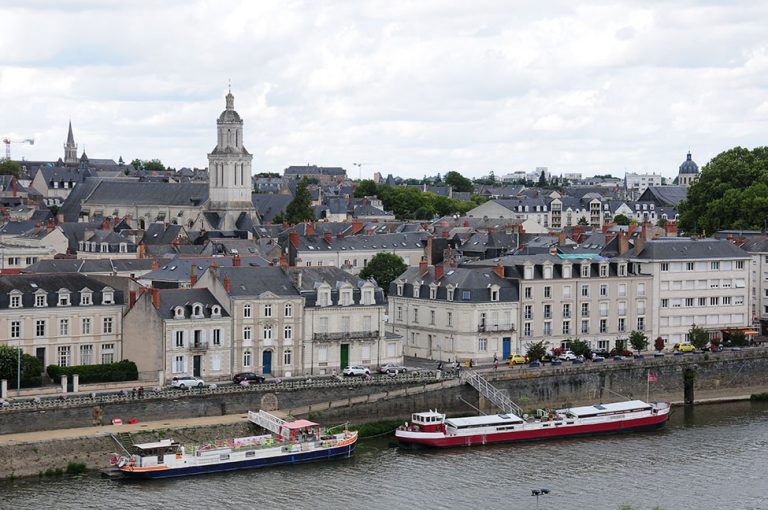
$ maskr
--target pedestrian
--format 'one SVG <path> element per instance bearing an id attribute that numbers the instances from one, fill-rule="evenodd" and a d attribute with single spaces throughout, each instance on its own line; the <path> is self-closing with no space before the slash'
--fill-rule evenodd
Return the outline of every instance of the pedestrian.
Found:
<path id="1" fill-rule="evenodd" d="M 469 359 L 468 364 L 469 368 L 472 368 L 473 364 L 473 363 L 472 359 Z"/>
<path id="2" fill-rule="evenodd" d="M 498 368 L 498 360 L 496 359 L 494 359 L 493 366 L 494 366 L 494 370 L 497 370 Z"/>
<path id="3" fill-rule="evenodd" d="M 496 364 L 498 363 L 498 358 L 496 354 L 494 353 L 493 361 L 495 365 Z"/>
<path id="4" fill-rule="evenodd" d="M 131 391 L 131 398 L 135 398 L 136 394 L 137 391 L 135 387 L 133 387 Z"/>
<path id="5" fill-rule="evenodd" d="M 438 364 L 437 369 L 438 371 L 442 371 L 443 365 L 441 361 Z"/>
<path id="6" fill-rule="evenodd" d="M 144 390 L 143 386 L 140 386 L 138 389 L 138 396 L 141 400 L 143 398 L 144 394 Z"/>

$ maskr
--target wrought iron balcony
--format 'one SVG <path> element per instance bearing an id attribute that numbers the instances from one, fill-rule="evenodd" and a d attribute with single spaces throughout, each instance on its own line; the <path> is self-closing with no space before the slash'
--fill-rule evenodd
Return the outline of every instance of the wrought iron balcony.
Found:
<path id="1" fill-rule="evenodd" d="M 321 333 L 313 333 L 313 341 L 324 341 L 347 340 L 357 340 L 374 339 L 379 337 L 379 333 L 378 329 L 373 331 L 355 331 L 343 332 Z"/>
<path id="2" fill-rule="evenodd" d="M 512 324 L 507 325 L 501 324 L 479 324 L 478 327 L 478 332 L 515 332 L 515 326 Z"/>
<path id="3" fill-rule="evenodd" d="M 207 351 L 209 346 L 208 342 L 200 341 L 196 341 L 198 342 L 194 342 L 190 343 L 189 348 L 192 351 L 198 352 L 202 352 Z"/>

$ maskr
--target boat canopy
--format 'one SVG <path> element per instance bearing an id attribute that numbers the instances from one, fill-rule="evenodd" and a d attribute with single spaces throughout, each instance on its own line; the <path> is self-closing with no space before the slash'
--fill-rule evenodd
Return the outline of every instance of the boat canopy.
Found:
<path id="1" fill-rule="evenodd" d="M 170 439 L 165 439 L 158 442 L 146 443 L 138 444 L 134 444 L 133 447 L 142 450 L 146 450 L 162 448 L 166 448 L 178 445 Z"/>
<path id="2" fill-rule="evenodd" d="M 296 421 L 288 422 L 284 423 L 284 427 L 290 430 L 294 430 L 304 428 L 316 427 L 320 425 L 305 419 L 295 420 Z"/>
<path id="3" fill-rule="evenodd" d="M 603 404 L 598 404 L 591 406 L 576 407 L 559 411 L 581 418 L 606 414 L 621 413 L 633 411 L 649 410 L 652 406 L 644 401 L 638 400 L 631 400 L 622 402 Z"/>
<path id="4" fill-rule="evenodd" d="M 493 426 L 523 423 L 523 420 L 519 417 L 511 413 L 509 414 L 503 414 L 484 416 L 465 417 L 459 418 L 453 418 L 446 420 L 446 425 L 456 428 L 465 428 L 474 427 Z"/>

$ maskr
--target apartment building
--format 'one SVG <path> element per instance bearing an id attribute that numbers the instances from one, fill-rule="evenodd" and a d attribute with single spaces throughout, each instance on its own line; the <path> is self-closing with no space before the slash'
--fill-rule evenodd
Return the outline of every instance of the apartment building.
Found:
<path id="1" fill-rule="evenodd" d="M 404 355 L 446 361 L 459 359 L 488 360 L 518 348 L 517 330 L 518 304 L 518 288 L 516 283 L 503 277 L 503 267 L 452 267 L 441 264 L 429 266 L 423 261 L 418 267 L 410 268 L 389 286 L 389 311 L 392 333 L 402 336 Z"/>
<path id="2" fill-rule="evenodd" d="M 747 328 L 751 322 L 749 302 L 750 255 L 727 240 L 683 238 L 660 238 L 643 242 L 639 240 L 633 252 L 627 254 L 634 274 L 650 276 L 652 280 L 649 291 L 657 318 L 651 322 L 650 337 L 655 338 L 661 336 L 669 345 L 686 340 L 689 331 L 694 325 L 707 329 L 712 337 L 721 338 L 723 330 Z"/>
<path id="3" fill-rule="evenodd" d="M 123 293 L 95 279 L 79 274 L 30 274 L 26 275 L 3 276 L 0 280 L 0 344 L 22 348 L 24 353 L 37 357 L 45 366 L 53 364 L 63 366 L 113 363 L 122 359 L 121 341 L 122 337 Z"/>
<path id="4" fill-rule="evenodd" d="M 762 235 L 755 235 L 746 239 L 741 248 L 748 253 L 751 259 L 750 264 L 750 277 L 749 310 L 751 322 L 753 326 L 759 326 L 760 332 L 765 335 L 768 330 L 768 236 Z"/>

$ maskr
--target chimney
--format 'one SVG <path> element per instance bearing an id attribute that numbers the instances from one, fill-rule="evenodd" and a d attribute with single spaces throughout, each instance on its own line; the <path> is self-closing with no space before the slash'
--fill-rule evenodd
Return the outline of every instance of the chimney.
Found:
<path id="1" fill-rule="evenodd" d="M 154 259 L 151 264 L 151 268 L 153 271 L 158 269 L 159 268 L 159 264 L 157 260 L 158 259 Z M 143 245 L 140 246 L 143 248 Z"/>
<path id="2" fill-rule="evenodd" d="M 129 309 L 132 309 L 136 302 L 136 291 L 134 290 L 130 290 L 129 293 Z"/>
<path id="3" fill-rule="evenodd" d="M 339 232 L 338 234 L 337 232 L 337 239 L 341 240 L 344 239 L 344 234 L 343 232 Z"/>
<path id="4" fill-rule="evenodd" d="M 428 270 L 428 263 L 425 257 L 422 257 L 419 263 L 419 274 L 422 275 L 426 274 Z"/>
<path id="5" fill-rule="evenodd" d="M 14 176 L 13 175 L 11 179 L 12 197 L 16 197 L 17 195 L 17 186 L 16 177 Z"/>
<path id="6" fill-rule="evenodd" d="M 363 224 L 361 220 L 355 219 L 352 223 L 352 227 L 351 234 L 355 234 L 359 232 L 363 229 Z"/>
<path id="7" fill-rule="evenodd" d="M 465 228 L 469 227 L 469 222 L 465 220 L 463 223 L 463 227 Z"/>
<path id="8" fill-rule="evenodd" d="M 730 233 L 728 233 L 726 238 L 728 242 L 733 242 L 733 235 Z"/>
<path id="9" fill-rule="evenodd" d="M 159 289 L 152 287 L 150 289 L 152 296 L 152 302 L 155 309 L 159 310 L 160 308 L 160 296 Z"/>
<path id="10" fill-rule="evenodd" d="M 444 264 L 440 263 L 441 264 L 436 264 L 434 267 L 434 281 L 437 282 L 443 277 L 444 271 Z"/>
<path id="11" fill-rule="evenodd" d="M 487 232 L 488 234 L 492 234 L 494 231 L 495 230 L 493 226 L 489 226 L 491 227 L 487 227 Z"/>
<path id="12" fill-rule="evenodd" d="M 294 248 L 298 249 L 299 239 L 299 235 L 296 231 L 291 231 L 289 234 L 290 243 L 294 246 Z"/>
<path id="13" fill-rule="evenodd" d="M 550 246 L 549 251 L 549 255 L 554 256 L 558 255 L 557 254 L 557 246 L 553 244 L 553 245 Z"/>
<path id="14" fill-rule="evenodd" d="M 624 231 L 620 231 L 618 238 L 618 254 L 621 255 L 625 254 L 629 250 L 629 246 L 627 234 Z"/>
<path id="15" fill-rule="evenodd" d="M 446 229 L 442 230 L 441 236 L 443 237 L 441 238 L 448 238 L 449 236 L 449 231 L 446 227 Z"/>
<path id="16" fill-rule="evenodd" d="M 573 227 L 572 232 L 572 239 L 576 242 L 578 243 L 581 235 L 583 231 L 583 229 L 582 225 L 577 225 Z"/>
<path id="17" fill-rule="evenodd" d="M 194 287 L 194 286 L 197 282 L 196 265 L 193 263 L 191 267 L 190 276 L 190 286 Z"/>
<path id="18" fill-rule="evenodd" d="M 138 245 L 138 258 L 141 259 L 145 258 L 145 246 L 143 243 Z"/>
<path id="19" fill-rule="evenodd" d="M 105 218 L 102 223 L 101 228 L 103 230 L 110 230 L 111 228 L 111 224 L 109 220 Z"/>
<path id="20" fill-rule="evenodd" d="M 645 245 L 646 240 L 644 235 L 644 232 L 641 232 L 641 235 L 637 236 L 635 241 L 634 248 L 634 255 L 637 256 L 643 249 Z"/>
<path id="21" fill-rule="evenodd" d="M 241 265 L 241 260 L 239 254 L 235 254 L 232 258 L 232 266 L 235 267 L 240 267 Z"/>
<path id="22" fill-rule="evenodd" d="M 47 228 L 49 231 L 54 229 L 55 227 L 55 222 L 53 218 L 49 218 L 47 224 Z"/>
<path id="23" fill-rule="evenodd" d="M 65 218 L 63 213 L 58 213 L 57 217 L 57 221 L 59 224 L 64 223 Z"/>
<path id="24" fill-rule="evenodd" d="M 628 233 L 627 231 L 628 236 L 631 236 L 636 229 L 637 225 L 634 223 L 630 223 L 630 224 L 628 227 Z"/>
<path id="25" fill-rule="evenodd" d="M 564 246 L 567 238 L 566 234 L 564 231 L 560 231 L 558 234 L 558 245 L 560 246 Z"/>
<path id="26" fill-rule="evenodd" d="M 366 235 L 372 236 L 375 235 L 375 228 L 369 228 L 368 230 L 367 228 Z"/>
<path id="27" fill-rule="evenodd" d="M 287 256 L 283 254 L 283 255 L 280 256 L 280 267 L 283 268 L 287 268 L 288 266 L 288 260 Z"/>
<path id="28" fill-rule="evenodd" d="M 678 231 L 677 226 L 675 223 L 667 222 L 664 227 L 667 236 L 670 237 L 677 237 Z"/>
<path id="29" fill-rule="evenodd" d="M 602 228 L 602 232 L 603 234 L 607 234 L 609 230 L 613 225 L 612 223 L 605 223 Z"/>
<path id="30" fill-rule="evenodd" d="M 323 237 L 326 243 L 331 244 L 333 237 L 331 232 L 329 231 L 325 231 Z"/>
<path id="31" fill-rule="evenodd" d="M 493 269 L 493 270 L 500 278 L 504 278 L 504 267 L 501 263 L 497 263 L 497 264 Z"/>
<path id="32" fill-rule="evenodd" d="M 307 236 L 314 235 L 314 224 L 311 222 L 307 222 L 305 225 L 305 233 Z"/>
<path id="33" fill-rule="evenodd" d="M 120 222 L 120 218 L 118 216 L 114 216 L 113 219 L 113 223 L 114 227 L 117 227 Z"/>
<path id="34" fill-rule="evenodd" d="M 230 275 L 225 275 L 223 281 L 223 285 L 226 292 L 229 293 L 231 289 L 231 282 L 229 276 Z"/>

